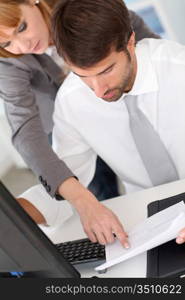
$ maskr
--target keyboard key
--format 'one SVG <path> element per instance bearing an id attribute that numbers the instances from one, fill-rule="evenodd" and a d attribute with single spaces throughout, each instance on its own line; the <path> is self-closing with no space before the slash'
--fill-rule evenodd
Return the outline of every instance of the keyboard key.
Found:
<path id="1" fill-rule="evenodd" d="M 71 241 L 67 242 L 58 244 L 56 246 L 61 253 L 64 257 L 66 259 L 73 264 L 88 262 L 105 259 L 105 246 L 101 245 L 96 242 L 97 243 L 93 243 L 88 239 L 82 239 L 80 240 Z"/>

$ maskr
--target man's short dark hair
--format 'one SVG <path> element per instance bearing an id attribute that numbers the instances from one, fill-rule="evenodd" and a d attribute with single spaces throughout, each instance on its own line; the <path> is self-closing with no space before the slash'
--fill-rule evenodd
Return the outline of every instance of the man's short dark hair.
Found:
<path id="1" fill-rule="evenodd" d="M 59 55 L 69 62 L 79 67 L 84 68 L 92 66 L 101 60 L 107 57 L 112 49 L 119 51 L 125 50 L 132 31 L 128 10 L 122 0 L 59 0 L 52 17 L 52 29 L 54 41 Z"/>

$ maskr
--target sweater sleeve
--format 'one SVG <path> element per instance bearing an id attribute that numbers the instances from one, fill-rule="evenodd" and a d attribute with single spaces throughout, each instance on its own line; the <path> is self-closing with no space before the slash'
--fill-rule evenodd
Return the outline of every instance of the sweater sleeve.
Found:
<path id="1" fill-rule="evenodd" d="M 36 101 L 35 96 L 31 88 L 30 79 L 31 81 L 31 72 L 28 70 L 24 70 L 8 63 L 1 63 L 0 84 L 0 96 L 4 99 L 6 113 L 12 132 L 12 140 L 13 144 L 28 166 L 35 173 L 46 190 L 53 198 L 59 185 L 69 177 L 74 176 L 73 174 L 66 165 L 53 151 L 48 141 L 48 135 L 45 133 Z"/>

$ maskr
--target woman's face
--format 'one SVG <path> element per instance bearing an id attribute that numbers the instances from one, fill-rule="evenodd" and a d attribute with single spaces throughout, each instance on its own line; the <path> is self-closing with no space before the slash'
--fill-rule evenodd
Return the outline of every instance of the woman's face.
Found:
<path id="1" fill-rule="evenodd" d="M 21 10 L 22 14 L 21 20 L 17 28 L 4 27 L 0 24 L 0 31 L 7 35 L 6 39 L 5 37 L 0 37 L 0 47 L 14 54 L 41 54 L 45 52 L 49 45 L 50 41 L 50 35 L 49 30 L 45 21 L 42 14 L 37 6 L 38 5 L 20 5 Z"/>

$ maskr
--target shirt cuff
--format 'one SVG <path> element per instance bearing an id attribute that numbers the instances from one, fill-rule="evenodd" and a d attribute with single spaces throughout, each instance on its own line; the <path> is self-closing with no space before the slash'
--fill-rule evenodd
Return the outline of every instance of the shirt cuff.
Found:
<path id="1" fill-rule="evenodd" d="M 48 226 L 58 227 L 62 224 L 73 215 L 73 211 L 71 206 L 66 200 L 58 202 L 54 197 L 54 199 L 47 193 L 42 185 L 35 185 L 24 192 L 18 197 L 23 198 L 27 200 L 33 205 L 41 212 L 45 219 Z"/>

